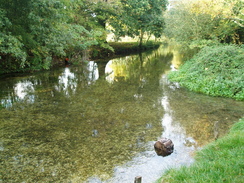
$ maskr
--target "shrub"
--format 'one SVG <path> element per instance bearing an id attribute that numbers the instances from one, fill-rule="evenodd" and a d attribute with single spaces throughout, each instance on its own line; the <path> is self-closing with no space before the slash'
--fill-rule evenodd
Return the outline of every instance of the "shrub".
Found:
<path id="1" fill-rule="evenodd" d="M 179 82 L 182 86 L 187 88 L 193 91 L 202 93 L 207 94 L 213 96 L 219 96 L 228 97 L 240 100 L 244 100 L 244 63 L 243 65 L 244 57 L 244 48 L 234 45 L 220 45 L 216 46 L 208 46 L 204 48 L 191 59 L 182 66 L 179 71 L 171 72 L 168 76 L 169 80 L 175 82 Z"/>

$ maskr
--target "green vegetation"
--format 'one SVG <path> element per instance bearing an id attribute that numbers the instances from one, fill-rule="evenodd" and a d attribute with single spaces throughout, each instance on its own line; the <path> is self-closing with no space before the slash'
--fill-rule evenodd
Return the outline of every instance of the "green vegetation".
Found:
<path id="1" fill-rule="evenodd" d="M 78 0 L 72 3 L 66 0 L 57 1 L 55 0 L 26 0 L 22 1 L 10 0 L 8 1 L 1 1 L 0 6 L 0 24 L 1 28 L 0 41 L 0 56 L 1 60 L 0 65 L 0 73 L 18 72 L 23 71 L 32 70 L 49 69 L 52 64 L 52 60 L 53 56 L 62 57 L 66 56 L 70 52 L 75 52 L 78 50 L 84 50 L 90 46 L 98 43 L 95 37 L 102 33 L 97 30 L 89 31 L 87 25 L 80 24 L 76 19 L 80 17 L 78 13 L 80 8 L 84 8 L 84 4 Z M 74 18 L 74 13 L 78 14 Z"/>
<path id="2" fill-rule="evenodd" d="M 157 48 L 159 47 L 161 43 L 159 42 L 154 42 L 150 41 L 143 44 L 141 48 L 138 47 L 138 43 L 134 42 L 125 42 L 127 43 L 121 42 L 113 42 L 108 44 L 112 47 L 113 47 L 113 48 L 115 52 L 115 54 L 124 54 L 132 52 L 138 52 L 140 50 L 147 50 Z"/>
<path id="3" fill-rule="evenodd" d="M 180 83 L 183 86 L 193 91 L 202 93 L 213 96 L 229 97 L 239 100 L 244 100 L 244 68 L 243 64 L 244 56 L 244 47 L 242 45 L 244 41 L 244 16 L 243 1 L 241 2 L 237 0 L 218 0 L 214 2 L 211 0 L 193 0 L 185 1 L 177 2 L 173 7 L 165 16 L 166 27 L 164 31 L 166 36 L 181 45 L 181 51 L 185 57 L 186 60 L 184 64 L 178 72 L 173 72 L 169 74 L 169 80 Z"/>
<path id="4" fill-rule="evenodd" d="M 164 31 L 166 36 L 171 39 L 182 45 L 182 49 L 186 50 L 191 49 L 200 49 L 208 45 L 212 45 L 218 43 L 225 43 L 242 44 L 244 41 L 244 8 L 243 10 L 244 3 L 243 1 L 235 0 L 214 0 L 216 1 L 208 0 L 184 0 L 180 1 L 177 1 L 170 10 L 166 13 L 165 18 L 166 27 Z"/>
<path id="5" fill-rule="evenodd" d="M 138 29 L 140 32 L 140 45 L 141 47 L 144 33 L 158 37 L 162 35 L 163 12 L 166 6 L 166 0 L 144 0 L 134 4 L 134 1 L 110 0 L 24 0 L 20 2 L 19 0 L 7 0 L 9 1 L 0 0 L 0 7 L 0 74 L 6 73 L 30 71 L 34 70 L 49 69 L 54 63 L 54 58 L 63 62 L 65 57 L 74 58 L 81 58 L 83 54 L 95 49 L 99 50 L 104 49 L 110 52 L 113 50 L 107 43 L 106 38 L 109 32 L 106 27 L 114 26 L 113 31 L 116 36 L 123 36 L 127 35 L 132 36 L 138 35 Z M 134 14 L 133 19 L 127 19 L 131 16 L 129 13 Z"/>
<path id="6" fill-rule="evenodd" d="M 159 42 L 157 42 L 149 41 L 145 43 L 140 47 L 139 47 L 137 42 L 110 42 L 108 43 L 112 50 L 107 48 L 100 48 L 97 46 L 93 46 L 91 51 L 90 52 L 91 59 L 100 59 L 122 56 L 120 55 L 125 55 L 139 53 L 139 52 L 154 49 L 159 48 L 159 46 L 163 43 Z"/>
<path id="7" fill-rule="evenodd" d="M 178 82 L 183 86 L 195 92 L 199 92 L 213 96 L 221 96 L 228 97 L 240 100 L 244 100 L 244 67 L 243 63 L 244 59 L 244 47 L 237 46 L 231 45 L 221 45 L 219 46 L 208 46 L 204 48 L 191 59 L 182 66 L 179 71 L 175 71 L 170 73 L 168 77 L 171 81 Z"/>
<path id="8" fill-rule="evenodd" d="M 114 18 L 110 23 L 113 26 L 115 35 L 119 37 L 127 35 L 131 37 L 139 36 L 139 46 L 141 47 L 142 46 L 142 42 L 145 35 L 146 34 L 150 37 L 152 34 L 156 37 L 161 37 L 164 26 L 163 12 L 166 10 L 167 2 L 167 0 L 121 0 L 121 10 Z"/>
<path id="9" fill-rule="evenodd" d="M 48 69 L 52 67 L 54 58 L 61 60 L 66 57 L 73 58 L 82 56 L 82 52 L 89 51 L 93 58 L 106 57 L 110 54 L 121 54 L 133 51 L 138 51 L 138 44 L 141 49 L 153 48 L 155 44 L 149 41 L 144 47 L 142 43 L 145 36 L 158 38 L 163 35 L 173 42 L 181 45 L 181 51 L 197 53 L 182 66 L 179 71 L 171 72 L 168 76 L 171 81 L 178 82 L 183 86 L 193 91 L 215 96 L 229 97 L 239 100 L 244 100 L 244 67 L 243 63 L 244 57 L 244 1 L 236 0 L 189 0 L 175 1 L 171 8 L 166 10 L 168 0 L 46 0 L 0 0 L 0 74 L 7 73 Z M 165 182 L 243 182 L 243 138 L 244 118 L 239 123 L 235 125 L 227 136 L 212 143 L 197 153 L 195 164 L 188 168 L 184 167 L 179 170 L 170 170 L 163 178 Z M 118 41 L 122 36 L 139 37 L 139 43 L 112 43 L 108 44 L 106 40 L 109 27 Z"/>
<path id="10" fill-rule="evenodd" d="M 176 71 L 170 72 L 168 75 L 169 80 L 175 82 L 179 82 L 181 86 L 185 87 L 193 91 L 202 93 L 213 96 L 217 96 L 228 97 L 239 100 L 244 100 L 244 49 L 243 45 L 244 39 L 244 16 L 243 1 L 235 0 L 185 0 L 175 3 L 171 9 L 166 13 L 165 18 L 166 27 L 164 30 L 165 34 L 170 40 L 175 42 L 180 46 L 180 50 L 186 59 L 183 65 Z M 197 183 L 206 182 L 243 182 L 243 171 L 244 159 L 243 155 L 244 137 L 243 133 L 244 125 L 244 117 L 232 127 L 228 135 L 206 146 L 200 151 L 196 153 L 196 162 L 189 167 L 182 167 L 179 169 L 171 169 L 157 182 L 168 182 L 172 183 L 177 182 Z M 189 53 L 195 53 L 191 55 L 185 55 Z"/>
<path id="11" fill-rule="evenodd" d="M 226 136 L 204 147 L 201 151 L 197 152 L 196 157 L 196 162 L 189 167 L 183 167 L 177 170 L 173 169 L 169 170 L 158 182 L 171 182 L 169 183 L 180 182 L 194 183 L 211 182 L 219 183 L 222 182 L 232 182 L 239 183 L 243 182 L 244 177 L 243 174 L 244 156 L 243 152 L 244 140 L 244 118 L 243 118 L 231 128 L 230 133 Z"/>
<path id="12" fill-rule="evenodd" d="M 174 41 L 181 46 L 181 51 L 186 58 L 186 53 L 192 52 L 196 55 L 190 55 L 182 66 L 176 71 L 170 72 L 168 76 L 169 80 L 174 82 L 178 82 L 184 87 L 196 92 L 199 92 L 213 96 L 220 96 L 233 98 L 239 100 L 244 100 L 244 67 L 243 63 L 244 57 L 244 49 L 243 45 L 244 39 L 244 16 L 243 1 L 233 0 L 218 0 L 214 1 L 210 0 L 189 0 L 175 3 L 165 16 L 166 27 L 164 31 L 166 36 L 172 41 Z M 157 182 L 168 182 L 172 183 L 177 182 L 197 183 L 206 182 L 243 182 L 243 169 L 244 123 L 244 117 L 230 129 L 230 133 L 226 136 L 206 146 L 196 154 L 196 162 L 189 167 L 182 167 L 179 169 L 171 169 Z"/>

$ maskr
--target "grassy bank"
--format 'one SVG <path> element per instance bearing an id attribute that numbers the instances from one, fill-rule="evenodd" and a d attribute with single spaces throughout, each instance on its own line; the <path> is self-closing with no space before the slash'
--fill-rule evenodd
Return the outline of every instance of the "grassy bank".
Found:
<path id="1" fill-rule="evenodd" d="M 108 48 L 103 48 L 95 46 L 94 45 L 90 51 L 91 60 L 92 59 L 100 59 L 114 57 L 122 55 L 125 55 L 137 53 L 143 51 L 159 48 L 159 46 L 163 43 L 153 41 L 149 41 L 145 43 L 144 43 L 141 48 L 139 47 L 138 42 L 109 42 L 110 49 Z"/>
<path id="2" fill-rule="evenodd" d="M 183 167 L 179 169 L 172 169 L 166 172 L 162 177 L 157 183 L 162 183 L 160 182 L 169 183 L 183 183 L 181 182 L 190 183 L 200 183 L 207 182 L 220 183 L 224 182 L 229 183 L 239 183 L 243 182 L 244 178 L 244 117 L 240 121 L 233 125 L 233 126 L 230 130 L 229 134 L 222 138 L 215 141 L 204 147 L 201 151 L 197 152 L 195 157 L 196 161 L 189 167 Z"/>
<path id="3" fill-rule="evenodd" d="M 183 64 L 178 71 L 171 72 L 168 76 L 169 80 L 175 82 L 179 82 L 181 86 L 185 87 L 192 91 L 202 93 L 213 96 L 217 96 L 228 97 L 233 98 L 239 100 L 244 100 L 244 47 L 233 45 L 217 45 L 215 46 L 208 46 L 204 48 L 191 59 Z"/>

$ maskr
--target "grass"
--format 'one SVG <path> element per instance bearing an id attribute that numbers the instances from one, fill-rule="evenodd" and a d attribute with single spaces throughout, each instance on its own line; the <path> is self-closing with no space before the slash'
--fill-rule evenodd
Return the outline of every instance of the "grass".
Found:
<path id="1" fill-rule="evenodd" d="M 201 183 L 205 182 L 216 183 L 242 183 L 244 179 L 244 117 L 240 121 L 233 125 L 233 126 L 230 130 L 229 134 L 222 138 L 205 146 L 202 150 L 198 151 L 195 158 L 197 160 L 189 167 L 183 167 L 179 169 L 171 169 L 167 171 L 157 183 L 194 183 Z"/>
<path id="2" fill-rule="evenodd" d="M 115 54 L 125 54 L 129 52 L 129 53 L 132 52 L 136 52 L 146 50 L 157 48 L 159 47 L 161 43 L 159 42 L 149 41 L 145 43 L 142 46 L 142 48 L 139 48 L 138 42 L 110 42 L 109 45 L 114 48 Z"/>

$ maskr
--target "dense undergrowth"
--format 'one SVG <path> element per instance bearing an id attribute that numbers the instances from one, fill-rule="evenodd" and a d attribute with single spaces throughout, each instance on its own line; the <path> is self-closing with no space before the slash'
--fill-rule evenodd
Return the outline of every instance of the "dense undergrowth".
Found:
<path id="1" fill-rule="evenodd" d="M 243 170 L 244 162 L 244 156 L 243 152 L 244 142 L 244 117 L 239 122 L 235 123 L 231 129 L 228 135 L 204 147 L 201 151 L 197 152 L 196 157 L 196 162 L 189 167 L 183 167 L 179 169 L 172 169 L 167 171 L 165 175 L 161 179 L 156 182 L 160 183 L 162 182 L 167 183 L 183 183 L 181 182 L 190 183 L 196 183 L 209 182 L 220 183 L 225 182 L 229 183 L 232 182 L 239 183 L 243 182 L 244 178 L 244 168 Z"/>
<path id="2" fill-rule="evenodd" d="M 228 97 L 233 98 L 239 100 L 244 100 L 244 47 L 239 46 L 235 45 L 218 45 L 214 46 L 208 46 L 199 51 L 195 56 L 180 67 L 179 71 L 176 71 L 169 73 L 168 77 L 170 81 L 179 82 L 181 86 L 185 87 L 192 91 L 198 92 L 213 96 L 217 96 Z"/>

